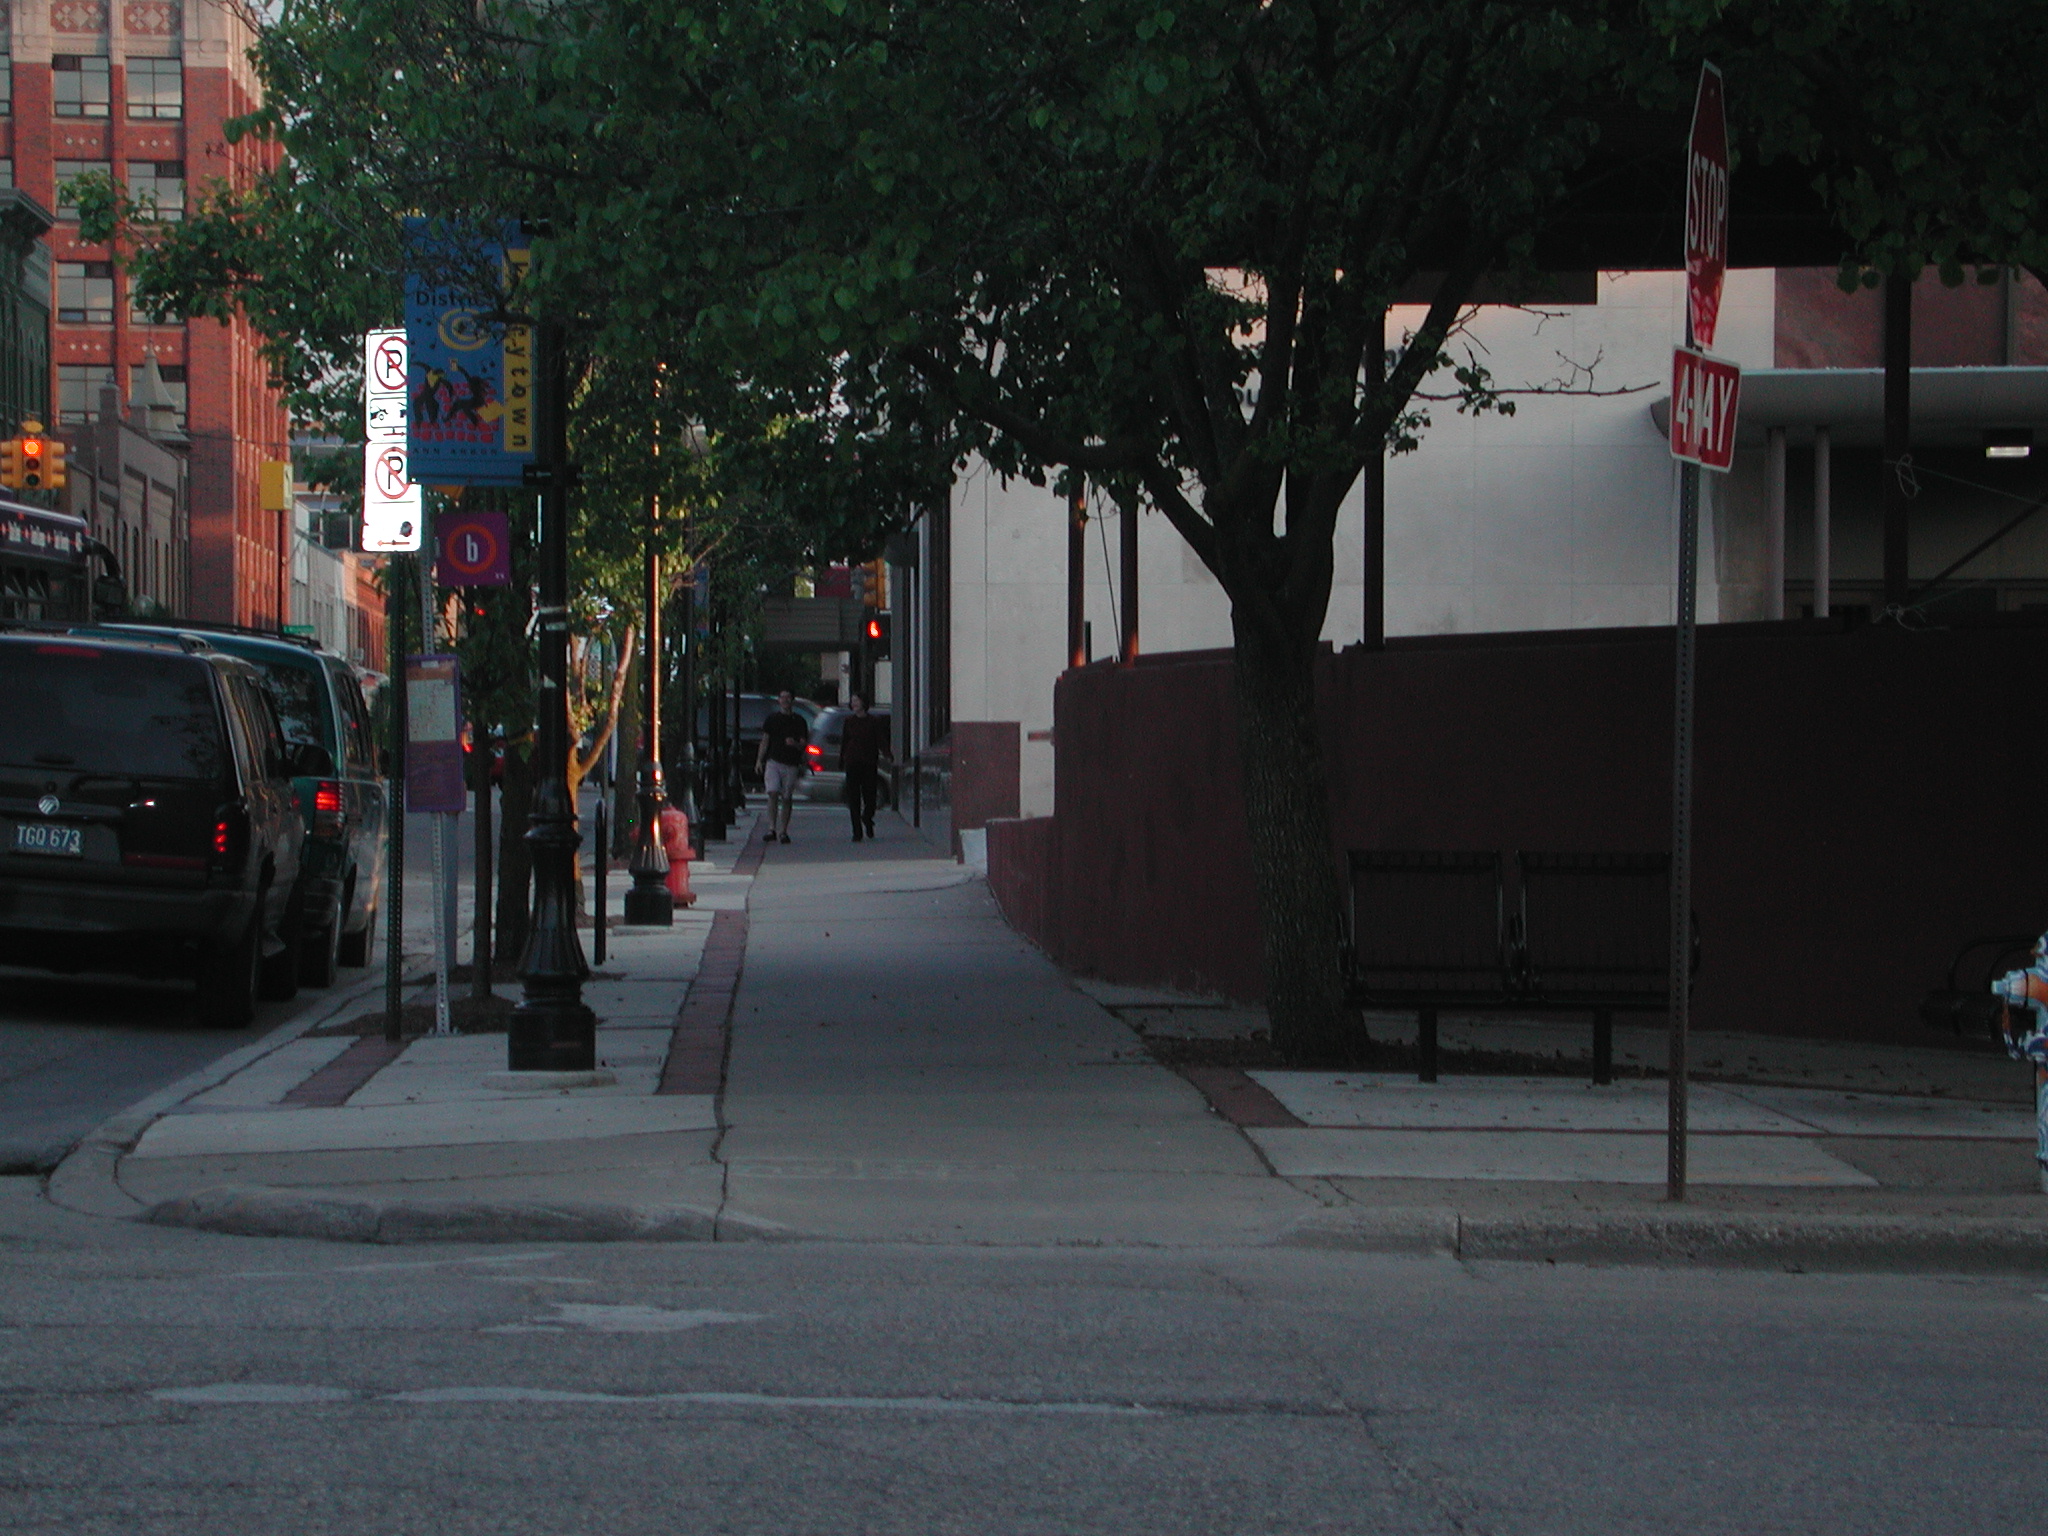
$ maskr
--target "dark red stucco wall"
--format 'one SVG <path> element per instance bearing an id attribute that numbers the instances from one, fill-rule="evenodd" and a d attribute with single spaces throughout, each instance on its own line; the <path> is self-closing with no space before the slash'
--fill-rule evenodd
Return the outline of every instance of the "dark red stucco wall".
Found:
<path id="1" fill-rule="evenodd" d="M 1917 1042 L 1917 1004 L 1967 938 L 2048 927 L 2048 736 L 2037 701 L 2048 678 L 2048 627 L 2029 624 L 1916 633 L 1821 626 L 1711 626 L 1700 631 L 1696 901 L 1706 949 L 1693 1018 L 1699 1027 Z M 1668 845 L 1671 632 L 1640 629 L 1414 641 L 1324 657 L 1319 697 L 1332 786 L 1333 860 L 1346 848 L 1654 850 Z M 1211 655 L 1082 668 L 1058 685 L 1056 818 L 991 826 L 991 884 L 1011 919 L 1072 970 L 1109 979 L 1257 998 L 1261 990 L 1258 918 L 1250 890 L 1228 659 Z"/>

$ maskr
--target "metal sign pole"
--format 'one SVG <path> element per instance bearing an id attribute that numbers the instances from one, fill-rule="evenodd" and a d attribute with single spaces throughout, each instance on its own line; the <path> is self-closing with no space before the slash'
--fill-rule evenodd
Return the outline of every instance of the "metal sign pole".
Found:
<path id="1" fill-rule="evenodd" d="M 1676 609 L 1669 938 L 1669 1006 L 1667 1140 L 1667 1197 L 1682 1202 L 1686 1196 L 1689 1104 L 1688 1060 L 1698 535 L 1702 456 L 1726 469 L 1733 452 L 1733 414 L 1737 382 L 1727 364 L 1685 354 L 1710 352 L 1716 335 L 1727 262 L 1729 161 L 1723 82 L 1718 68 L 1706 63 L 1701 72 L 1687 147 L 1686 290 L 1684 349 L 1675 361 L 1671 419 L 1674 452 L 1681 452 Z M 1702 387 L 1716 373 L 1718 382 Z"/>
<path id="2" fill-rule="evenodd" d="M 1670 880 L 1670 1001 L 1668 1057 L 1667 1195 L 1673 1202 L 1685 1199 L 1687 1177 L 1689 984 L 1690 980 L 1690 914 L 1698 525 L 1701 467 L 1686 461 L 1680 467 Z"/>
<path id="3" fill-rule="evenodd" d="M 405 780 L 408 721 L 404 658 L 405 602 L 400 589 L 404 556 L 392 555 L 386 562 L 386 688 L 390 698 L 386 896 L 387 907 L 385 1039 L 394 1043 L 402 1037 L 403 940 L 403 912 L 405 840 Z"/>
<path id="4" fill-rule="evenodd" d="M 452 1033 L 449 974 L 452 945 L 448 875 L 452 872 L 448 844 L 449 816 L 436 813 L 431 820 L 433 868 L 435 955 L 435 1020 L 432 1033 L 440 1036 Z M 431 510 L 423 497 L 421 515 L 421 549 L 417 558 L 419 582 L 421 654 L 430 655 L 439 650 L 434 595 L 434 569 L 435 547 Z"/>

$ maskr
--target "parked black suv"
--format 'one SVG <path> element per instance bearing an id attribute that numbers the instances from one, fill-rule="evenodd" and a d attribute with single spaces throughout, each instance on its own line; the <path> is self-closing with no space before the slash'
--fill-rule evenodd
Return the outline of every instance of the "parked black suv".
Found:
<path id="1" fill-rule="evenodd" d="M 303 641 L 172 620 L 162 625 L 106 624 L 74 632 L 207 646 L 257 665 L 272 696 L 295 768 L 293 790 L 307 834 L 299 877 L 292 895 L 291 930 L 300 936 L 301 980 L 309 986 L 332 986 L 339 965 L 364 966 L 372 956 L 385 860 L 387 790 L 380 776 L 365 702 L 355 673 L 344 660 Z M 306 746 L 319 747 L 326 758 L 307 752 Z"/>
<path id="2" fill-rule="evenodd" d="M 0 634 L 0 920 L 0 962 L 60 970 L 196 976 L 201 1017 L 213 1025 L 242 1026 L 253 1017 L 256 996 L 289 997 L 297 988 L 299 955 L 288 914 L 305 832 L 291 793 L 292 763 L 271 697 L 254 667 L 236 658 L 176 643 L 113 643 L 52 632 Z"/>

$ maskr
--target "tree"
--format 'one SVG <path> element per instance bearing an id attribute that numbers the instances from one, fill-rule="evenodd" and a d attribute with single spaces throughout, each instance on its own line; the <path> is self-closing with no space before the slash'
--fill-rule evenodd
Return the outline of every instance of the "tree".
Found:
<path id="1" fill-rule="evenodd" d="M 2025 180 L 2024 147 L 2001 149 L 2002 180 L 1963 163 L 1988 137 L 1973 128 L 1926 174 L 1909 164 L 1919 116 L 1880 132 L 1884 95 L 1921 82 L 1953 110 L 1966 29 L 1912 0 L 1789 8 L 1769 0 L 1008 0 L 994 5 L 897 0 L 286 0 L 256 53 L 269 101 L 252 128 L 278 137 L 286 165 L 258 197 L 219 215 L 258 234 L 253 255 L 225 235 L 213 281 L 262 285 L 263 243 L 310 249 L 366 226 L 373 252 L 409 207 L 483 219 L 512 208 L 546 211 L 534 301 L 574 320 L 595 359 L 659 359 L 672 369 L 668 403 L 732 451 L 717 458 L 766 487 L 788 472 L 812 487 L 854 470 L 858 495 L 900 505 L 935 491 L 940 468 L 971 452 L 1032 478 L 1097 479 L 1162 511 L 1219 581 L 1233 608 L 1240 748 L 1275 1040 L 1297 1054 L 1321 1050 L 1347 1021 L 1336 963 L 1339 905 L 1313 705 L 1313 661 L 1331 590 L 1333 528 L 1364 464 L 1417 445 L 1425 393 L 1484 409 L 1498 397 L 1471 363 L 1427 390 L 1481 275 L 1528 268 L 1543 228 L 1631 157 L 1678 144 L 1702 50 L 1710 46 L 1733 78 L 1778 81 L 1754 106 L 1752 146 L 1809 164 L 1870 254 L 1914 229 L 1928 250 L 1981 228 Z M 1417 333 L 1385 346 L 1385 308 L 1420 282 L 1433 296 Z M 163 239 L 162 271 L 207 255 L 206 218 Z M 1828 128 L 1844 89 L 1860 94 L 1862 127 Z"/>

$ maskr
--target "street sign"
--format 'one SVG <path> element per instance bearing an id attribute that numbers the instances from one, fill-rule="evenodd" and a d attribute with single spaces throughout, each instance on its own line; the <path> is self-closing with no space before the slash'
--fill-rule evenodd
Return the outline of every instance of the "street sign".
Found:
<path id="1" fill-rule="evenodd" d="M 434 579 L 443 588 L 461 588 L 511 585 L 509 529 L 505 512 L 483 511 L 440 516 L 436 521 L 438 557 Z"/>
<path id="2" fill-rule="evenodd" d="M 1674 350 L 1670 408 L 1670 446 L 1673 457 L 1724 473 L 1731 468 L 1735 443 L 1741 372 L 1736 365 L 1691 349 L 1679 348 Z"/>
<path id="3" fill-rule="evenodd" d="M 373 441 L 365 444 L 362 547 L 365 551 L 391 553 L 417 552 L 422 546 L 422 489 L 411 481 L 408 471 L 406 443 L 399 441 Z"/>
<path id="4" fill-rule="evenodd" d="M 365 392 L 364 402 L 365 440 L 362 547 L 366 551 L 394 553 L 416 552 L 421 546 L 422 506 L 420 490 L 408 473 L 406 438 L 406 336 L 402 330 L 369 331 L 364 338 Z"/>
<path id="5" fill-rule="evenodd" d="M 407 735 L 405 762 L 405 804 L 407 811 L 458 814 L 467 808 L 467 793 L 464 781 L 461 736 L 462 718 L 457 657 L 441 654 L 405 658 Z"/>
<path id="6" fill-rule="evenodd" d="M 1704 351 L 1714 346 L 1727 264 L 1729 189 L 1729 158 L 1722 74 L 1712 64 L 1703 64 L 1687 152 L 1685 224 L 1689 344 Z"/>
<path id="7" fill-rule="evenodd" d="M 414 472 L 425 484 L 521 486 L 526 468 L 536 462 L 533 327 L 486 317 L 521 303 L 520 291 L 531 256 L 517 221 L 505 223 L 495 238 L 461 238 L 428 220 L 406 220 L 409 265 L 406 288 L 408 434 Z"/>

